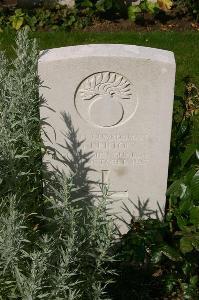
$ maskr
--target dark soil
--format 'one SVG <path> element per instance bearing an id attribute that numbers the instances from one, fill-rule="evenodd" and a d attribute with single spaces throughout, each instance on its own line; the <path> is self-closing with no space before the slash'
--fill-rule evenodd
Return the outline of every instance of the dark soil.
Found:
<path id="1" fill-rule="evenodd" d="M 128 31 L 141 32 L 162 31 L 177 31 L 181 32 L 186 31 L 199 31 L 199 23 L 195 22 L 191 17 L 174 18 L 170 17 L 166 19 L 162 18 L 158 18 L 154 19 L 146 15 L 138 20 L 134 23 L 131 21 L 126 19 L 106 20 L 100 19 L 102 20 L 94 19 L 93 24 L 84 28 L 83 31 L 88 32 L 107 32 Z"/>

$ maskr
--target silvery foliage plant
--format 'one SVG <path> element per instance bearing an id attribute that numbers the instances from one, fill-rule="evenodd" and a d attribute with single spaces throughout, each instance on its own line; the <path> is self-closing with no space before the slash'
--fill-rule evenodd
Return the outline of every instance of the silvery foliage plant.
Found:
<path id="1" fill-rule="evenodd" d="M 43 168 L 42 163 L 42 154 L 45 150 L 40 134 L 41 122 L 39 116 L 39 107 L 43 99 L 39 95 L 40 82 L 37 69 L 39 53 L 36 41 L 28 39 L 28 30 L 23 30 L 17 35 L 15 53 L 13 59 L 8 60 L 4 53 L 0 53 L 0 299 L 25 299 L 29 300 L 36 299 L 93 300 L 108 299 L 106 288 L 111 281 L 115 271 L 111 267 L 114 260 L 111 250 L 115 239 L 115 228 L 113 224 L 113 218 L 109 215 L 107 210 L 108 198 L 105 192 L 96 205 L 88 204 L 84 210 L 79 202 L 86 203 L 87 195 L 82 199 L 73 183 L 73 178 L 60 173 L 54 174 L 54 180 L 46 182 L 47 189 L 52 191 L 50 196 L 45 194 L 43 189 L 44 183 L 42 177 Z"/>

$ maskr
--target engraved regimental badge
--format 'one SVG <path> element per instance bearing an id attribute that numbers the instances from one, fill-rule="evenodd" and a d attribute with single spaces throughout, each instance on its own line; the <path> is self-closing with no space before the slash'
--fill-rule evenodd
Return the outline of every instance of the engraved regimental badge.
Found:
<path id="1" fill-rule="evenodd" d="M 136 111 L 138 103 L 137 96 L 134 87 L 130 81 L 122 75 L 112 72 L 105 71 L 97 73 L 91 75 L 82 81 L 79 85 L 76 91 L 75 98 L 75 107 L 81 118 L 93 125 L 97 127 L 105 128 L 109 128 L 123 125 L 132 118 Z"/>

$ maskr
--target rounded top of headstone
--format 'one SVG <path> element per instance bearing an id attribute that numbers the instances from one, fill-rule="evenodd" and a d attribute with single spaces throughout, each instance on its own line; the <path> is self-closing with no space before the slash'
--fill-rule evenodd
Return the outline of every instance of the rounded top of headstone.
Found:
<path id="1" fill-rule="evenodd" d="M 163 63 L 167 63 L 175 65 L 174 53 L 170 51 L 159 49 L 147 47 L 138 46 L 134 45 L 114 44 L 91 44 L 87 45 L 69 46 L 67 47 L 55 48 L 41 51 L 39 63 L 52 61 L 69 59 L 83 57 L 126 57 L 156 61 L 159 61 Z"/>

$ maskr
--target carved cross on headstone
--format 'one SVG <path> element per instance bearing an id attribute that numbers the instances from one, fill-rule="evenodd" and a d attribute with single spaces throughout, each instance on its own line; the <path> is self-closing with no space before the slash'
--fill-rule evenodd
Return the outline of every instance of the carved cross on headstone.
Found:
<path id="1" fill-rule="evenodd" d="M 103 191 L 106 195 L 107 192 L 107 196 L 113 199 L 119 200 L 120 199 L 128 199 L 128 191 L 123 191 L 115 189 L 114 190 L 109 189 L 111 185 L 111 180 L 110 176 L 111 172 L 110 170 L 101 170 L 101 179 L 99 185 L 100 183 L 101 190 L 96 191 L 92 191 L 98 196 L 102 196 Z"/>

